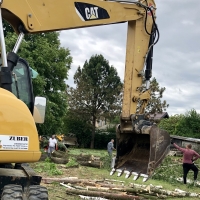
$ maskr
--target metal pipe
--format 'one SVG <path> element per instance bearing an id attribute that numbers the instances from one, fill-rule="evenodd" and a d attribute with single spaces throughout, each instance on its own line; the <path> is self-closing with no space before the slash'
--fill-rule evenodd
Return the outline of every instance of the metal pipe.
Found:
<path id="1" fill-rule="evenodd" d="M 24 37 L 24 33 L 22 31 L 19 35 L 14 47 L 12 52 L 17 53 L 21 43 Z"/>
<path id="2" fill-rule="evenodd" d="M 4 67 L 8 67 L 7 60 L 6 48 L 5 44 L 5 40 L 4 36 L 3 27 L 2 17 L 1 8 L 0 9 L 0 39 L 1 51 L 2 65 Z"/>
<path id="3" fill-rule="evenodd" d="M 147 91 L 150 87 L 150 81 L 146 81 L 146 89 Z"/>

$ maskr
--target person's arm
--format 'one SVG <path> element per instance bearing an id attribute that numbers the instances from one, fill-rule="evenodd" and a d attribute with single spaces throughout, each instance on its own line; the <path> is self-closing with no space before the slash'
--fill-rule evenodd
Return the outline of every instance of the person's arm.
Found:
<path id="1" fill-rule="evenodd" d="M 58 149 L 57 140 L 55 138 L 55 142 L 56 152 Z"/>
<path id="2" fill-rule="evenodd" d="M 112 150 L 117 150 L 114 148 L 114 144 L 112 142 Z"/>
<path id="3" fill-rule="evenodd" d="M 193 161 L 198 160 L 196 159 L 200 158 L 200 155 L 195 151 L 194 152 L 194 156 L 192 160 Z"/>
<path id="4" fill-rule="evenodd" d="M 178 146 L 177 144 L 173 143 L 174 147 L 178 149 L 179 151 L 184 152 L 185 152 L 185 149 Z"/>

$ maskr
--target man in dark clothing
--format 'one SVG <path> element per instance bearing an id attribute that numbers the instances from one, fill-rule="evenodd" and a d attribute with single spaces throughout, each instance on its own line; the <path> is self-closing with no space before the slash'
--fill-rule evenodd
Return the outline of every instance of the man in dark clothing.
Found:
<path id="1" fill-rule="evenodd" d="M 112 151 L 117 149 L 114 148 L 114 139 L 110 139 L 112 140 L 107 144 L 107 150 L 110 157 L 112 157 Z"/>
<path id="2" fill-rule="evenodd" d="M 183 153 L 183 176 L 184 184 L 188 183 L 187 182 L 187 175 L 190 169 L 193 170 L 194 174 L 194 182 L 196 181 L 198 173 L 198 169 L 194 164 L 193 162 L 199 158 L 200 158 L 200 155 L 195 151 L 191 149 L 192 147 L 192 145 L 190 144 L 187 145 L 186 148 L 182 148 L 180 147 L 176 144 L 172 142 L 172 143 L 177 149 Z"/>

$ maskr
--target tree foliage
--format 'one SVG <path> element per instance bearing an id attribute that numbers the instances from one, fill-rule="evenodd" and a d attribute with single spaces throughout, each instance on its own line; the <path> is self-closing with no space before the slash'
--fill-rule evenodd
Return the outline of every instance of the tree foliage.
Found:
<path id="1" fill-rule="evenodd" d="M 168 118 L 162 119 L 159 123 L 159 127 L 162 129 L 166 130 L 169 134 L 174 135 L 175 135 L 176 128 L 178 123 L 182 120 L 183 117 L 184 119 L 184 115 L 173 115 L 175 116 L 171 116 Z"/>
<path id="2" fill-rule="evenodd" d="M 160 87 L 159 83 L 157 82 L 156 78 L 153 78 L 150 82 L 150 92 L 151 90 L 150 101 L 149 100 L 148 104 L 145 110 L 146 111 L 153 114 L 156 113 L 163 113 L 161 112 L 166 111 L 166 108 L 168 108 L 169 104 L 167 104 L 166 100 L 160 100 L 163 98 L 163 94 L 166 89 L 165 87 Z"/>
<path id="3" fill-rule="evenodd" d="M 180 120 L 176 127 L 175 134 L 177 135 L 189 137 L 195 137 L 199 138 L 200 136 L 200 114 L 198 113 L 193 109 L 190 111 L 186 112 L 185 116 Z"/>
<path id="4" fill-rule="evenodd" d="M 86 60 L 82 68 L 79 66 L 74 76 L 74 83 L 76 84 L 76 88 L 69 87 L 68 90 L 69 99 L 69 103 L 70 109 L 74 111 L 78 115 L 82 115 L 82 117 L 87 118 L 90 123 L 92 122 L 92 128 L 93 126 L 92 132 L 90 148 L 94 148 L 95 126 L 96 120 L 103 116 L 107 113 L 114 115 L 118 114 L 119 110 L 121 109 L 121 105 L 119 105 L 119 101 L 118 97 L 122 90 L 122 84 L 120 78 L 117 73 L 116 69 L 112 66 L 110 66 L 108 61 L 101 55 L 94 55 L 88 61 Z"/>
<path id="5" fill-rule="evenodd" d="M 91 138 L 92 126 L 90 122 L 89 124 L 87 118 L 83 117 L 79 115 L 76 115 L 73 111 L 72 113 L 69 109 L 64 119 L 64 130 L 66 134 L 72 133 L 76 135 L 79 146 L 80 147 L 85 148 L 89 148 L 90 146 Z"/>
<path id="6" fill-rule="evenodd" d="M 196 112 L 197 111 L 193 109 L 189 111 L 188 111 L 183 115 L 178 115 L 172 116 L 168 119 L 164 119 L 160 121 L 159 127 L 166 130 L 167 131 L 171 134 L 180 136 L 196 138 L 200 138 L 200 114 Z"/>
<path id="7" fill-rule="evenodd" d="M 47 106 L 45 122 L 43 125 L 38 125 L 40 135 L 60 133 L 63 131 L 64 122 L 63 124 L 63 118 L 66 113 L 67 109 L 66 92 L 66 87 L 65 80 L 72 61 L 69 50 L 61 47 L 60 48 L 59 33 L 55 32 L 50 33 L 46 33 L 34 34 L 27 35 L 23 41 L 18 52 L 19 56 L 27 60 L 31 68 L 35 69 L 39 75 L 36 79 L 33 79 L 33 87 L 35 96 L 43 96 L 47 98 Z M 11 31 L 9 25 L 4 25 L 7 27 L 6 32 L 6 43 L 7 51 L 11 51 L 17 39 L 17 35 Z"/>

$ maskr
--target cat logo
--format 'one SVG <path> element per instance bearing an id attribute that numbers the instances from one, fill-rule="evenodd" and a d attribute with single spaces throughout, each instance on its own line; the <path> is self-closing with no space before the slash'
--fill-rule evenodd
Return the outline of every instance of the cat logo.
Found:
<path id="1" fill-rule="evenodd" d="M 86 6 L 85 11 L 86 18 L 89 20 L 90 19 L 98 19 L 98 7 L 93 7 L 87 8 Z"/>
<path id="2" fill-rule="evenodd" d="M 85 21 L 98 20 L 111 18 L 110 17 L 108 13 L 105 9 L 98 6 L 86 3 L 80 2 L 75 2 L 74 5 L 75 3 L 75 8 L 76 12 L 82 21 Z"/>

